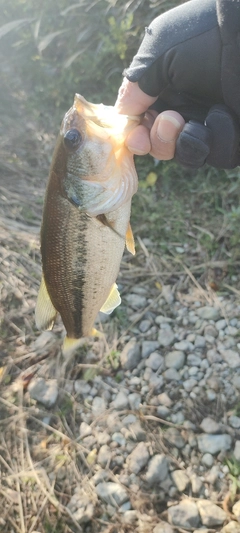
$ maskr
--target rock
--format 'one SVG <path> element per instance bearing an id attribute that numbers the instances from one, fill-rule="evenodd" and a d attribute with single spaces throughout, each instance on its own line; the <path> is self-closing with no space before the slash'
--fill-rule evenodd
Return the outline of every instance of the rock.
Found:
<path id="1" fill-rule="evenodd" d="M 162 405 L 157 407 L 157 416 L 159 416 L 161 418 L 166 419 L 169 415 L 170 417 L 171 412 L 169 408 Z"/>
<path id="2" fill-rule="evenodd" d="M 239 368 L 240 364 L 240 357 L 238 353 L 238 352 L 235 351 L 230 349 L 222 349 L 221 352 L 222 359 L 227 363 L 229 367 L 235 369 Z"/>
<path id="3" fill-rule="evenodd" d="M 150 328 L 152 324 L 151 321 L 146 319 L 147 320 L 142 320 L 140 324 L 139 325 L 139 329 L 141 333 L 146 333 Z"/>
<path id="4" fill-rule="evenodd" d="M 168 510 L 168 519 L 170 523 L 176 526 L 183 528 L 196 528 L 199 524 L 199 515 L 197 505 L 193 502 L 188 499 L 184 499 L 177 505 L 171 506 Z"/>
<path id="5" fill-rule="evenodd" d="M 182 470 L 174 470 L 171 474 L 171 476 L 179 492 L 184 492 L 188 486 L 190 482 L 190 480 L 187 474 Z"/>
<path id="6" fill-rule="evenodd" d="M 233 514 L 235 515 L 239 523 L 240 521 L 240 501 L 238 501 L 233 505 L 232 510 Z"/>
<path id="7" fill-rule="evenodd" d="M 163 454 L 156 454 L 150 459 L 147 470 L 146 475 L 146 479 L 147 483 L 151 486 L 162 481 L 167 477 L 168 471 L 168 462 L 166 456 Z"/>
<path id="8" fill-rule="evenodd" d="M 112 406 L 116 409 L 119 410 L 123 410 L 128 408 L 129 406 L 129 401 L 127 396 L 124 392 L 120 391 L 116 396 L 115 400 L 112 402 Z"/>
<path id="9" fill-rule="evenodd" d="M 202 362 L 202 359 L 194 354 L 189 354 L 187 357 L 187 365 L 190 366 L 195 366 L 200 367 Z"/>
<path id="10" fill-rule="evenodd" d="M 142 346 L 142 358 L 146 358 L 153 352 L 159 348 L 159 342 L 155 341 L 143 341 Z"/>
<path id="11" fill-rule="evenodd" d="M 211 325 L 213 324 L 208 324 L 204 329 L 204 334 L 205 338 L 210 336 L 211 337 L 215 338 L 218 337 L 218 331 L 215 326 Z"/>
<path id="12" fill-rule="evenodd" d="M 197 385 L 197 383 L 196 379 L 192 378 L 191 378 L 187 379 L 187 380 L 183 382 L 183 386 L 186 392 L 191 392 L 193 388 Z"/>
<path id="13" fill-rule="evenodd" d="M 34 342 L 33 344 L 33 348 L 35 352 L 42 354 L 45 350 L 49 350 L 52 345 L 56 342 L 56 338 L 55 334 L 51 331 L 43 331 L 37 338 Z"/>
<path id="14" fill-rule="evenodd" d="M 154 527 L 153 532 L 154 533 L 174 533 L 174 531 L 170 524 L 169 524 L 166 522 L 161 521 L 161 522 Z"/>
<path id="15" fill-rule="evenodd" d="M 157 375 L 153 373 L 152 373 L 149 379 L 149 388 L 151 389 L 152 393 L 157 394 L 160 390 L 164 384 L 164 379 L 162 375 Z"/>
<path id="16" fill-rule="evenodd" d="M 124 512 L 123 519 L 124 523 L 130 525 L 134 523 L 137 519 L 137 511 L 135 510 L 128 510 Z"/>
<path id="17" fill-rule="evenodd" d="M 181 377 L 178 371 L 174 368 L 169 368 L 164 372 L 164 376 L 167 381 L 180 381 L 181 379 Z"/>
<path id="18" fill-rule="evenodd" d="M 126 440 L 122 433 L 118 432 L 115 432 L 112 436 L 112 441 L 116 442 L 121 446 L 125 446 L 126 442 Z"/>
<path id="19" fill-rule="evenodd" d="M 219 316 L 220 315 L 219 310 L 214 307 L 208 306 L 198 308 L 195 312 L 201 319 L 206 320 L 214 320 L 214 321 L 218 320 Z"/>
<path id="20" fill-rule="evenodd" d="M 133 438 L 138 441 L 145 441 L 146 439 L 146 433 L 144 429 L 142 427 L 139 421 L 137 419 L 137 421 L 129 425 L 129 430 L 131 433 L 132 438 Z"/>
<path id="21" fill-rule="evenodd" d="M 141 402 L 141 395 L 137 393 L 131 393 L 128 398 L 130 406 L 131 409 L 134 410 L 139 410 L 139 409 Z"/>
<path id="22" fill-rule="evenodd" d="M 45 405 L 45 407 L 50 408 L 56 403 L 58 395 L 58 388 L 56 379 L 45 380 L 44 378 L 37 378 L 31 380 L 28 386 L 28 391 L 31 398 Z"/>
<path id="23" fill-rule="evenodd" d="M 106 444 L 108 444 L 111 440 L 111 438 L 109 434 L 105 431 L 102 431 L 97 434 L 97 441 L 100 446 Z"/>
<path id="24" fill-rule="evenodd" d="M 221 529 L 220 533 L 240 533 L 240 524 L 235 521 L 232 520 Z"/>
<path id="25" fill-rule="evenodd" d="M 212 485 L 214 485 L 218 479 L 219 478 L 220 470 L 218 466 L 219 465 L 214 465 L 208 473 L 205 478 L 206 482 Z"/>
<path id="26" fill-rule="evenodd" d="M 171 285 L 164 285 L 162 288 L 162 296 L 169 305 L 171 305 L 172 304 L 174 300 L 174 296 L 172 292 L 172 288 Z"/>
<path id="27" fill-rule="evenodd" d="M 199 495 L 203 488 L 203 484 L 201 479 L 194 473 L 191 477 L 190 479 L 193 493 L 196 495 Z"/>
<path id="28" fill-rule="evenodd" d="M 235 388 L 236 386 L 236 389 L 240 389 L 240 375 L 236 375 L 233 377 L 233 381 L 232 381 Z"/>
<path id="29" fill-rule="evenodd" d="M 225 520 L 226 520 L 227 516 L 226 512 L 221 508 L 215 504 L 210 501 L 206 500 L 198 500 L 197 505 L 201 519 L 202 524 L 208 527 L 217 526 L 222 525 Z"/>
<path id="30" fill-rule="evenodd" d="M 216 350 L 217 349 L 211 349 L 207 351 L 207 358 L 208 362 L 212 365 L 212 364 L 217 363 L 222 361 L 222 357 L 220 355 Z"/>
<path id="31" fill-rule="evenodd" d="M 207 417 L 203 419 L 200 425 L 200 427 L 205 433 L 212 434 L 218 433 L 220 429 L 220 425 L 213 419 L 211 417 Z"/>
<path id="32" fill-rule="evenodd" d="M 145 296 L 140 296 L 142 295 L 131 293 L 133 294 L 128 294 L 125 298 L 129 306 L 135 309 L 141 308 L 147 305 L 147 300 Z"/>
<path id="33" fill-rule="evenodd" d="M 172 403 L 173 403 L 171 399 L 169 397 L 166 392 L 164 392 L 158 395 L 158 399 L 159 403 L 165 406 L 166 407 L 171 407 Z"/>
<path id="34" fill-rule="evenodd" d="M 231 447 L 232 440 L 230 435 L 226 434 L 217 435 L 207 434 L 200 434 L 197 438 L 199 451 L 203 453 L 210 453 L 214 455 L 215 454 L 221 451 L 229 450 Z"/>
<path id="35" fill-rule="evenodd" d="M 214 460 L 213 456 L 209 453 L 206 453 L 202 456 L 201 463 L 204 465 L 208 467 L 211 467 L 213 465 L 214 461 Z"/>
<path id="36" fill-rule="evenodd" d="M 165 357 L 165 364 L 167 368 L 174 368 L 177 370 L 178 370 L 184 366 L 185 359 L 185 355 L 184 352 L 175 350 L 176 351 L 169 352 Z"/>
<path id="37" fill-rule="evenodd" d="M 90 390 L 91 390 L 91 386 L 84 380 L 82 380 L 78 379 L 80 380 L 75 380 L 74 385 L 74 389 L 76 393 L 76 394 L 81 395 L 85 395 L 89 394 Z"/>
<path id="38" fill-rule="evenodd" d="M 92 434 L 92 430 L 90 425 L 85 422 L 82 422 L 80 425 L 80 437 L 83 438 Z"/>
<path id="39" fill-rule="evenodd" d="M 229 418 L 229 423 L 231 427 L 235 429 L 239 429 L 240 427 L 240 417 L 233 415 L 232 414 Z"/>
<path id="40" fill-rule="evenodd" d="M 164 436 L 166 441 L 168 441 L 168 443 L 178 448 L 178 449 L 182 449 L 185 445 L 186 443 L 181 434 L 176 428 L 170 428 L 166 430 Z"/>
<path id="41" fill-rule="evenodd" d="M 125 346 L 123 350 L 120 355 L 120 359 L 122 368 L 125 370 L 131 370 L 137 367 L 141 359 L 141 356 L 140 345 L 137 343 L 135 338 L 132 338 Z"/>
<path id="42" fill-rule="evenodd" d="M 149 358 L 147 358 L 145 363 L 147 367 L 151 368 L 154 372 L 155 371 L 164 366 L 164 358 L 158 352 L 154 352 L 150 354 Z"/>
<path id="43" fill-rule="evenodd" d="M 99 463 L 104 469 L 109 462 L 110 462 L 111 458 L 111 451 L 110 447 L 106 444 L 105 444 L 100 447 L 97 459 L 98 465 Z"/>
<path id="44" fill-rule="evenodd" d="M 222 319 L 218 320 L 215 324 L 215 325 L 218 331 L 225 329 L 225 328 L 227 325 L 227 323 L 225 319 Z"/>
<path id="45" fill-rule="evenodd" d="M 128 457 L 127 460 L 127 464 L 130 471 L 131 472 L 135 474 L 138 474 L 147 463 L 149 459 L 149 454 L 148 449 L 145 443 L 144 442 L 140 442 L 134 449 Z"/>
<path id="46" fill-rule="evenodd" d="M 67 507 L 73 516 L 76 521 L 80 524 L 86 523 L 90 521 L 93 517 L 95 508 L 94 502 L 90 500 L 89 493 L 85 493 L 83 489 L 77 487 L 74 494 L 71 498 L 67 506 Z"/>
<path id="47" fill-rule="evenodd" d="M 235 459 L 238 461 L 240 461 L 240 440 L 238 440 L 235 442 L 234 453 L 233 451 Z"/>
<path id="48" fill-rule="evenodd" d="M 120 484 L 112 482 L 104 482 L 98 484 L 95 489 L 97 494 L 100 498 L 102 500 L 109 504 L 115 506 L 113 507 L 117 507 L 128 501 L 129 497 L 128 498 L 128 493 L 125 488 L 120 485 Z"/>
<path id="49" fill-rule="evenodd" d="M 195 348 L 199 349 L 203 349 L 205 347 L 206 343 L 206 338 L 205 340 L 204 336 L 198 335 L 196 335 L 195 342 L 194 341 Z"/>
<path id="50" fill-rule="evenodd" d="M 103 415 L 101 414 L 105 413 L 106 409 L 107 408 L 106 403 L 103 397 L 95 396 L 92 403 L 92 409 L 93 415 L 97 417 L 98 416 Z"/>
<path id="51" fill-rule="evenodd" d="M 174 344 L 174 348 L 176 348 L 176 350 L 185 352 L 193 350 L 194 346 L 190 341 L 186 340 L 181 340 L 183 341 L 177 342 Z"/>
<path id="52" fill-rule="evenodd" d="M 173 343 L 174 339 L 175 336 L 173 331 L 170 329 L 160 329 L 160 331 L 158 337 L 159 346 L 166 347 Z"/>

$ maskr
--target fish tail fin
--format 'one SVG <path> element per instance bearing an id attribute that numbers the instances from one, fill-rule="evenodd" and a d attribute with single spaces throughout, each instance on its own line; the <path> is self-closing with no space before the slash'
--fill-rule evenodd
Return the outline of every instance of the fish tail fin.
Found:
<path id="1" fill-rule="evenodd" d="M 63 343 L 62 350 L 63 355 L 67 355 L 74 351 L 83 343 L 83 339 L 81 338 L 76 339 L 74 338 L 70 338 L 67 336 L 66 336 Z"/>
<path id="2" fill-rule="evenodd" d="M 57 315 L 57 311 L 53 305 L 50 298 L 46 285 L 43 275 L 41 282 L 37 299 L 35 311 L 35 319 L 36 325 L 39 330 L 52 330 Z"/>

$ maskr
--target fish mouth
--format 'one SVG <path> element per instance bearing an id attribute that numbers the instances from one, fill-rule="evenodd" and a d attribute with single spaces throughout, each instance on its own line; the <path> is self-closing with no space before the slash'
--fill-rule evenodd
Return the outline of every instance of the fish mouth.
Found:
<path id="1" fill-rule="evenodd" d="M 81 95 L 76 93 L 74 98 L 74 102 L 73 106 L 82 117 L 87 120 L 90 121 L 100 128 L 104 128 L 105 134 L 112 135 L 119 137 L 122 136 L 124 140 L 127 134 L 135 127 L 139 124 L 141 120 L 141 116 L 132 116 L 121 114 L 119 114 L 114 106 L 107 106 L 103 104 L 96 104 L 89 102 Z"/>

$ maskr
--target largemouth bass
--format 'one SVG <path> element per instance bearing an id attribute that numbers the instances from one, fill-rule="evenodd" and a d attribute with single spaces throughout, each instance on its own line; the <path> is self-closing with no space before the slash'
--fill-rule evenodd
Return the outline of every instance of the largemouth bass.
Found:
<path id="1" fill-rule="evenodd" d="M 35 310 L 36 324 L 39 329 L 52 329 L 57 313 L 60 314 L 67 333 L 63 346 L 64 353 L 78 346 L 80 337 L 95 335 L 94 322 L 99 310 L 109 314 L 120 304 L 121 299 L 115 282 L 120 268 L 120 263 L 126 242 L 127 249 L 134 254 L 134 242 L 129 222 L 132 196 L 137 190 L 138 181 L 132 155 L 123 143 L 127 135 L 139 122 L 139 117 L 130 117 L 118 114 L 113 107 L 89 103 L 81 96 L 76 93 L 73 105 L 64 117 L 54 152 L 46 191 L 41 232 L 41 249 L 43 274 Z"/>

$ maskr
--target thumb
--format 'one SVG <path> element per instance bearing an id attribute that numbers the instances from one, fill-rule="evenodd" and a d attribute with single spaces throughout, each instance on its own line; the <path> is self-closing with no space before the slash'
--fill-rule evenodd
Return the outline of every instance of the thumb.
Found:
<path id="1" fill-rule="evenodd" d="M 119 113 L 133 115 L 139 115 L 143 113 L 156 101 L 158 97 L 152 97 L 143 92 L 139 87 L 137 82 L 131 82 L 125 78 L 124 79 L 119 91 L 117 100 L 115 104 L 116 109 Z"/>

